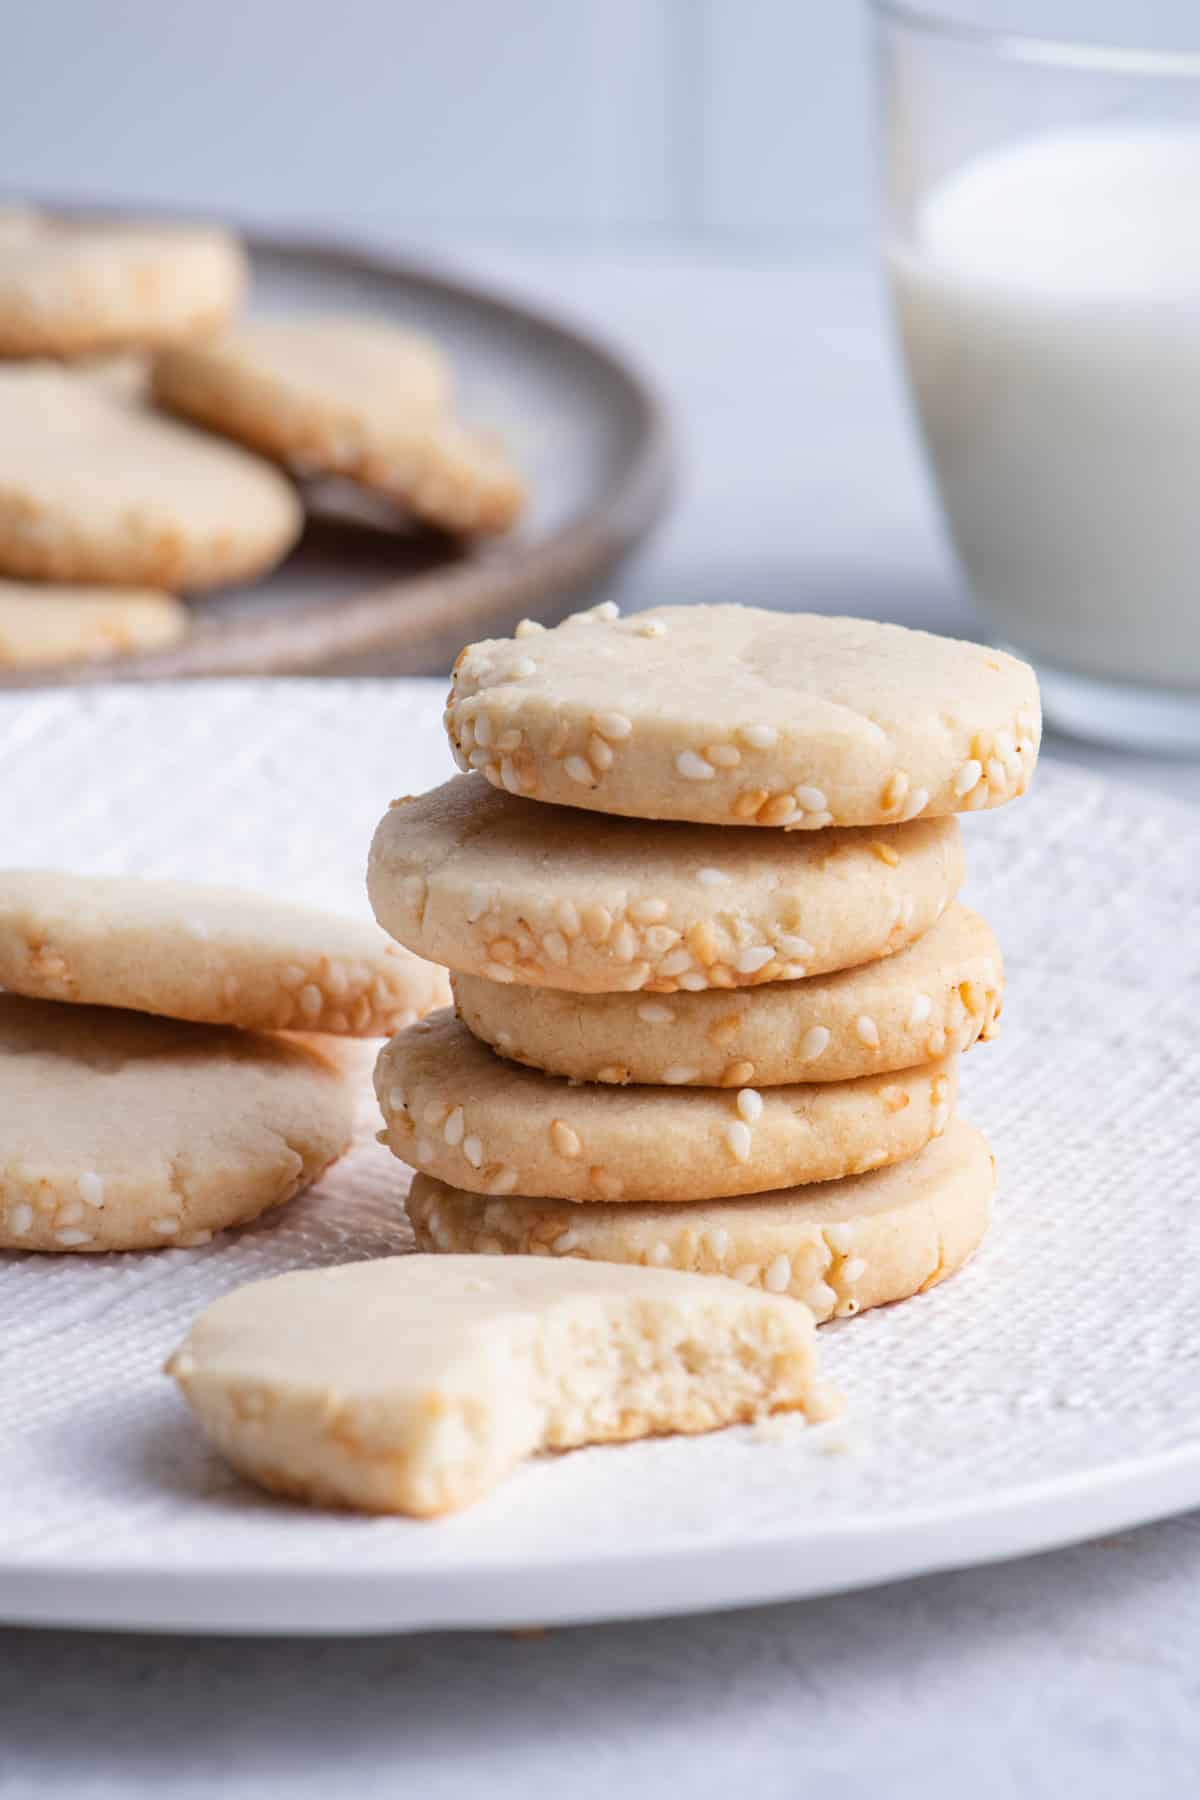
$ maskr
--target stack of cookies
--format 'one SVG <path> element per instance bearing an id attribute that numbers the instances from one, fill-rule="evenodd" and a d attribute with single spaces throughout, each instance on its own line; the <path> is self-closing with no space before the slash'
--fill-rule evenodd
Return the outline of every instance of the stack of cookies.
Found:
<path id="1" fill-rule="evenodd" d="M 463 774 L 423 797 L 395 802 L 375 833 L 368 884 L 378 921 L 404 946 L 452 970 L 457 1007 L 400 1032 L 382 1052 L 375 1079 L 390 1148 L 418 1171 L 407 1206 L 421 1248 L 571 1256 L 722 1274 L 806 1301 L 818 1319 L 847 1315 L 930 1287 L 961 1266 L 984 1236 L 995 1168 L 983 1136 L 954 1115 L 959 1053 L 994 1031 L 1004 985 L 1000 953 L 988 924 L 955 900 L 964 870 L 958 812 L 987 809 L 1024 793 L 1036 761 L 1041 721 L 1033 671 L 1000 651 L 870 622 L 719 607 L 663 608 L 624 621 L 606 604 L 548 631 L 527 622 L 513 640 L 475 644 L 458 661 L 445 720 Z"/>

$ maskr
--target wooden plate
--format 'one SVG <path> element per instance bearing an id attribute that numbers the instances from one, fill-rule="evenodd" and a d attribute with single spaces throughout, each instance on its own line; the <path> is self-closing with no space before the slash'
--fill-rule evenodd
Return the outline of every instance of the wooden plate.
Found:
<path id="1" fill-rule="evenodd" d="M 438 672 L 471 637 L 506 634 L 522 615 L 558 618 L 601 582 L 650 530 L 665 509 L 670 490 L 671 456 L 667 413 L 649 383 L 615 349 L 538 310 L 419 263 L 317 240 L 278 239 L 250 233 L 255 312 L 370 312 L 430 330 L 448 350 L 457 371 L 463 417 L 499 433 L 528 477 L 531 499 L 521 527 L 502 540 L 466 550 L 433 533 L 386 530 L 353 495 L 328 486 L 310 496 L 316 509 L 298 549 L 263 583 L 192 599 L 193 629 L 184 641 L 165 650 L 108 660 L 2 673 L 0 687 L 237 674 Z"/>

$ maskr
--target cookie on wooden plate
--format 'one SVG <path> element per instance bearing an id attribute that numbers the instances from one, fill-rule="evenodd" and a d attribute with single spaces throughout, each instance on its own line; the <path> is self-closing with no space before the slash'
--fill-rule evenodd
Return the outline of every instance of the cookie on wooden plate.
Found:
<path id="1" fill-rule="evenodd" d="M 335 318 L 253 320 L 203 342 L 180 346 L 160 356 L 154 374 L 155 395 L 164 406 L 307 472 L 347 477 L 430 523 L 454 532 L 485 533 L 507 530 L 522 508 L 524 487 L 499 447 L 458 425 L 450 414 L 450 377 L 444 358 L 429 340 L 381 319 Z"/>
<path id="2" fill-rule="evenodd" d="M 113 1009 L 63 1005 L 0 993 L 0 1249 L 75 1253 L 203 1244 L 214 1233 L 288 1201 L 346 1149 L 351 1135 L 357 1084 L 350 1069 L 306 1041 L 190 1024 Z"/>
<path id="3" fill-rule="evenodd" d="M 237 889 L 197 883 L 74 874 L 50 870 L 0 870 L 0 987 L 40 998 L 131 1009 L 182 1019 L 254 1029 L 287 1029 L 368 1037 L 386 1035 L 444 1003 L 448 993 L 445 972 L 405 952 L 369 922 Z"/>
<path id="4" fill-rule="evenodd" d="M 929 928 L 953 899 L 963 875 L 962 845 L 957 820 L 947 818 L 894 827 L 804 834 L 764 833 L 581 815 L 565 808 L 533 806 L 465 775 L 421 796 L 394 803 L 377 828 L 368 863 L 368 890 L 379 923 L 396 939 L 430 960 L 501 983 L 520 983 L 584 993 L 643 991 L 654 993 L 753 986 L 854 966 L 897 950 Z"/>
<path id="5" fill-rule="evenodd" d="M 277 563 L 297 539 L 303 521 L 298 496 L 275 467 L 243 450 L 133 403 L 103 380 L 83 379 L 40 363 L 0 367 L 0 571 L 15 576 L 74 583 L 198 589 L 255 577 Z"/>
<path id="6" fill-rule="evenodd" d="M 0 668 L 35 667 L 79 659 L 101 659 L 124 653 L 157 649 L 178 641 L 188 631 L 187 609 L 173 596 L 152 590 L 41 584 L 0 579 Z"/>
<path id="7" fill-rule="evenodd" d="M 731 1087 L 845 1079 L 912 1066 L 951 1051 L 961 1051 L 994 1031 L 1004 992 L 1000 948 L 984 920 L 956 903 L 922 937 L 889 957 L 833 974 L 732 992 L 716 990 L 648 998 L 643 994 L 572 994 L 553 989 L 501 984 L 461 973 L 451 979 L 458 1014 L 470 1030 L 504 1057 L 561 1076 L 592 1082 Z"/>
<path id="8" fill-rule="evenodd" d="M 238 242 L 227 232 L 210 226 L 137 224 L 132 222 L 60 223 L 17 210 L 0 219 L 0 357 L 73 357 L 117 349 L 150 347 L 218 328 L 235 314 L 247 284 L 246 261 Z"/>
<path id="9" fill-rule="evenodd" d="M 668 1433 L 698 1433 L 788 1410 L 822 1418 L 835 1408 L 817 1377 L 812 1319 L 804 1307 L 724 1281 L 703 1280 L 666 1271 L 513 1258 L 485 1266 L 476 1258 L 406 1256 L 284 1275 L 227 1293 L 199 1315 L 167 1366 L 217 1450 L 240 1472 L 274 1493 L 320 1505 L 432 1517 L 476 1502 L 531 1453 Z"/>
<path id="10" fill-rule="evenodd" d="M 478 769 L 494 784 L 542 801 L 632 817 L 804 831 L 930 818 L 993 806 L 1023 794 L 1036 762 L 1041 729 L 1037 680 L 1026 663 L 990 647 L 862 619 L 779 613 L 735 605 L 664 606 L 622 620 L 608 602 L 546 631 L 527 621 L 516 639 L 486 640 L 465 648 L 456 662 L 445 719 L 459 766 Z"/>
<path id="11" fill-rule="evenodd" d="M 488 1199 L 421 1174 L 415 1178 L 406 1204 L 419 1247 L 424 1250 L 585 1258 L 724 1276 L 805 1302 L 819 1322 L 909 1297 L 935 1286 L 967 1262 L 987 1231 L 995 1183 L 994 1162 L 982 1133 L 956 1118 L 940 1136 L 911 1158 L 865 1175 L 749 1197 L 682 1204 L 574 1204 L 513 1196 Z"/>
<path id="12" fill-rule="evenodd" d="M 684 1202 L 841 1178 L 911 1156 L 945 1128 L 953 1111 L 958 1060 L 951 1056 L 911 1069 L 844 1081 L 733 1090 L 583 1085 L 531 1071 L 497 1057 L 447 1011 L 401 1032 L 380 1052 L 374 1083 L 385 1122 L 383 1141 L 408 1165 L 478 1194 L 515 1193 L 577 1201 Z"/>

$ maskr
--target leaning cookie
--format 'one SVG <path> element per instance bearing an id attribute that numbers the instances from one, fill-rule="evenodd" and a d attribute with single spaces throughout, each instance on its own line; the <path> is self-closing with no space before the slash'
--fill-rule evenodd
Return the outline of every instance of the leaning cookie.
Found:
<path id="1" fill-rule="evenodd" d="M 524 1195 L 578 1201 L 692 1201 L 841 1178 L 909 1157 L 947 1127 L 958 1085 L 956 1059 L 950 1056 L 913 1069 L 847 1081 L 730 1090 L 577 1085 L 500 1060 L 447 1011 L 400 1033 L 380 1052 L 374 1083 L 385 1122 L 384 1143 L 408 1165 L 476 1193 Z"/>
<path id="2" fill-rule="evenodd" d="M 102 659 L 130 652 L 159 649 L 178 641 L 187 632 L 188 616 L 185 607 L 172 596 L 152 590 L 41 584 L 0 580 L 0 668 L 30 668 L 76 660 Z"/>
<path id="3" fill-rule="evenodd" d="M 732 1087 L 846 1079 L 913 1066 L 952 1051 L 961 1051 L 994 1032 L 1003 997 L 1003 967 L 999 947 L 985 920 L 956 903 L 924 935 L 892 956 L 833 974 L 732 992 L 716 990 L 649 998 L 642 994 L 570 994 L 557 990 L 509 985 L 459 973 L 451 979 L 458 1013 L 471 1032 L 506 1058 L 557 1075 L 590 1082 Z"/>
<path id="4" fill-rule="evenodd" d="M 944 1133 L 907 1161 L 846 1179 L 742 1198 L 684 1204 L 582 1205 L 515 1196 L 488 1200 L 422 1174 L 415 1178 L 406 1205 L 419 1248 L 430 1251 L 571 1257 L 719 1275 L 804 1301 L 818 1322 L 850 1315 L 931 1289 L 961 1267 L 980 1244 L 989 1224 L 995 1181 L 994 1162 L 982 1133 L 955 1118 Z"/>
<path id="5" fill-rule="evenodd" d="M 459 971 L 493 980 L 588 993 L 755 987 L 864 963 L 899 949 L 932 926 L 956 894 L 964 867 L 957 820 L 930 820 L 899 827 L 798 834 L 752 832 L 582 816 L 565 808 L 533 806 L 461 775 L 427 794 L 394 804 L 377 828 L 368 863 L 368 891 L 380 925 L 415 952 Z"/>
<path id="6" fill-rule="evenodd" d="M 803 1306 L 724 1281 L 701 1280 L 670 1271 L 510 1258 L 485 1270 L 477 1259 L 408 1256 L 278 1276 L 227 1293 L 200 1314 L 167 1365 L 215 1448 L 241 1473 L 274 1493 L 320 1505 L 433 1517 L 477 1501 L 531 1453 L 673 1432 L 698 1433 L 788 1410 L 825 1418 L 837 1406 L 818 1380 L 812 1318 Z"/>
<path id="7" fill-rule="evenodd" d="M 94 1252 L 194 1245 L 285 1202 L 309 1184 L 348 1146 L 357 1086 L 348 1070 L 308 1042 L 183 1023 L 110 1009 L 68 1006 L 0 994 L 0 1250 Z"/>
<path id="8" fill-rule="evenodd" d="M 486 533 L 508 529 L 523 504 L 524 486 L 499 448 L 455 423 L 449 412 L 450 380 L 444 359 L 430 340 L 381 320 L 334 318 L 252 321 L 204 342 L 177 347 L 158 358 L 153 388 L 160 404 L 304 471 L 347 477 L 431 523 L 455 532 Z"/>
<path id="9" fill-rule="evenodd" d="M 48 870 L 0 870 L 0 986 L 35 997 L 138 1010 L 176 1018 L 253 1029 L 289 1029 L 367 1037 L 385 1036 L 446 1002 L 446 973 L 403 951 L 369 922 L 237 889 L 195 883 L 72 874 Z"/>
<path id="10" fill-rule="evenodd" d="M 884 824 L 990 807 L 1023 794 L 1036 762 L 1041 727 L 1037 680 L 1027 664 L 990 647 L 867 620 L 771 612 L 735 605 L 662 607 L 622 620 L 608 602 L 547 631 L 528 621 L 515 640 L 485 640 L 464 649 L 455 666 L 445 719 L 459 766 L 479 770 L 493 784 L 539 800 L 632 817 L 811 831 L 834 825 Z"/>
<path id="11" fill-rule="evenodd" d="M 282 558 L 299 536 L 302 519 L 297 493 L 275 467 L 248 452 L 139 406 L 106 382 L 82 378 L 37 363 L 0 368 L 0 571 L 39 580 L 197 590 L 260 575 Z"/>
<path id="12" fill-rule="evenodd" d="M 13 214 L 7 230 L 0 220 L 0 357 L 74 357 L 114 350 L 150 347 L 216 329 L 234 315 L 245 291 L 247 274 L 244 252 L 229 233 L 212 227 L 139 225 L 126 222 L 58 224 L 34 214 Z"/>

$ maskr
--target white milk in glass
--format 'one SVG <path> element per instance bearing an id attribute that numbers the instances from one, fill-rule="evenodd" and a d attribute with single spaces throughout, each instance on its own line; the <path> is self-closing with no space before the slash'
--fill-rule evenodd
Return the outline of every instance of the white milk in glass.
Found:
<path id="1" fill-rule="evenodd" d="M 1062 668 L 1107 679 L 1187 689 L 1200 687 L 1200 128 L 1111 129 L 1055 133 L 976 159 L 927 196 L 909 244 L 893 248 L 890 259 L 910 373 L 952 536 L 980 602 L 998 635 Z"/>

